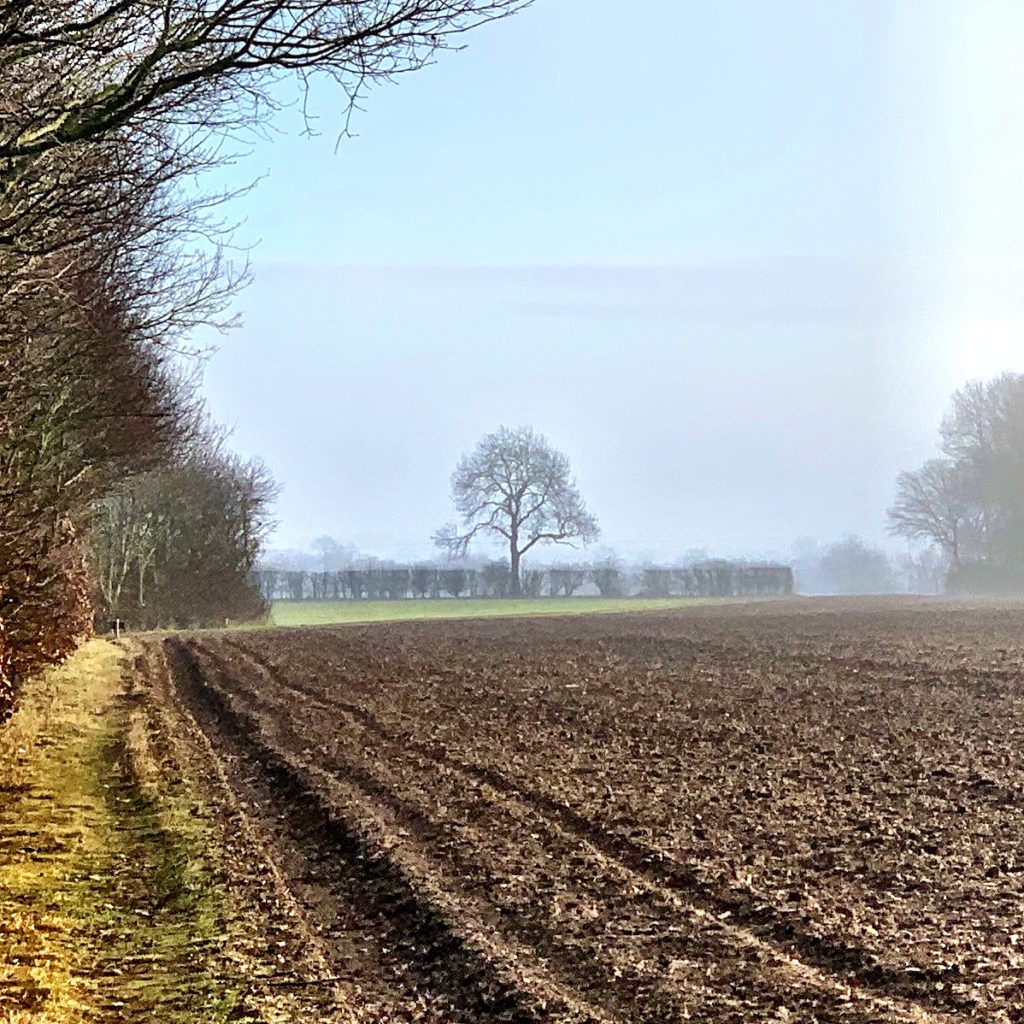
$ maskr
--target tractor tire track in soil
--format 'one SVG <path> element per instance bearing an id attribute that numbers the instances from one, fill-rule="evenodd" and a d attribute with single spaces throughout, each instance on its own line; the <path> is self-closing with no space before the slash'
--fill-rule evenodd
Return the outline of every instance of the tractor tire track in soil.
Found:
<path id="1" fill-rule="evenodd" d="M 302 850 L 311 874 L 299 881 L 298 898 L 309 908 L 314 901 L 321 905 L 311 913 L 325 921 L 347 919 L 347 930 L 379 940 L 370 948 L 340 950 L 345 956 L 333 965 L 337 973 L 354 976 L 375 1005 L 385 1007 L 389 1000 L 416 1005 L 418 1015 L 410 1019 L 511 1024 L 533 1024 L 553 1017 L 540 1000 L 532 1007 L 527 991 L 518 991 L 499 976 L 483 951 L 473 947 L 456 933 L 431 901 L 423 899 L 397 864 L 381 849 L 368 846 L 365 837 L 334 813 L 325 794 L 316 787 L 308 772 L 260 740 L 260 726 L 235 707 L 219 687 L 204 676 L 197 657 L 196 645 L 169 640 L 166 647 L 180 694 L 216 746 L 232 760 L 231 772 L 267 810 L 263 813 L 280 821 L 287 841 Z M 558 1019 L 577 1021 L 601 1020 L 569 1004 L 560 1008 Z M 328 923 L 320 937 L 329 945 L 333 930 Z M 380 976 L 367 980 L 363 974 L 368 970 Z"/>
<path id="2" fill-rule="evenodd" d="M 629 870 L 675 893 L 681 893 L 693 907 L 750 931 L 751 939 L 769 944 L 776 952 L 833 975 L 844 984 L 865 988 L 885 999 L 894 997 L 921 1003 L 923 1009 L 940 1009 L 945 1001 L 931 999 L 929 987 L 948 976 L 946 970 L 907 972 L 905 968 L 882 966 L 866 951 L 834 939 L 802 932 L 772 909 L 713 890 L 694 872 L 656 850 L 620 834 L 612 833 L 571 807 L 486 766 L 460 761 L 438 744 L 425 744 L 387 728 L 372 712 L 289 677 L 267 657 L 229 638 L 224 644 L 265 673 L 276 692 L 298 694 L 327 710 L 340 710 L 374 736 L 392 746 L 399 754 L 409 750 L 450 770 L 470 775 L 501 793 L 530 806 L 536 813 L 590 844 Z"/>
<path id="3" fill-rule="evenodd" d="M 221 834 L 215 845 L 223 862 L 219 869 L 230 886 L 231 921 L 228 925 L 228 951 L 239 983 L 247 979 L 232 1019 L 267 1022 L 315 1020 L 324 1024 L 352 1024 L 356 991 L 342 978 L 335 978 L 316 930 L 302 906 L 291 891 L 279 859 L 259 827 L 255 805 L 248 807 L 232 784 L 223 759 L 185 705 L 178 700 L 162 643 L 140 642 L 132 671 L 137 688 L 157 699 L 150 701 L 156 718 L 156 732 L 165 748 L 162 767 L 178 783 L 187 775 L 192 792 L 202 792 L 206 806 L 202 813 Z"/>
<path id="4" fill-rule="evenodd" d="M 374 849 L 378 858 L 386 847 L 394 858 L 398 846 L 442 848 L 445 867 L 460 880 L 478 879 L 484 888 L 492 876 L 478 848 L 455 848 L 446 842 L 446 834 L 424 809 L 400 795 L 399 790 L 358 763 L 317 749 L 317 763 L 298 766 L 299 773 L 320 777 L 311 783 L 322 799 L 327 798 L 344 782 L 367 801 L 360 809 L 342 790 L 336 805 L 344 804 L 354 812 L 350 820 L 372 830 L 375 818 L 386 814 L 391 821 L 378 828 Z M 205 646 L 192 648 L 194 657 L 213 668 L 221 698 L 230 704 L 233 716 L 258 735 L 273 731 L 278 739 L 268 749 L 274 752 L 306 749 L 305 740 L 290 727 L 282 705 L 261 700 L 257 705 L 245 699 L 253 694 L 236 688 L 238 671 Z M 554 959 L 561 967 L 562 978 L 572 977 L 576 983 L 592 975 L 593 987 L 601 987 L 605 977 L 601 968 L 577 950 L 555 943 L 545 948 L 546 959 Z M 527 917 L 517 914 L 514 907 L 503 907 L 503 946 L 509 946 L 509 937 L 531 944 L 517 951 L 520 958 L 546 938 Z M 464 894 L 453 906 L 454 915 L 449 918 L 453 929 L 480 916 L 489 917 L 489 908 Z M 423 893 L 433 888 L 415 864 L 409 873 L 418 896 L 434 910 L 451 901 L 446 898 Z M 566 1004 L 577 1003 L 576 991 L 553 979 L 545 986 L 541 996 L 545 1000 L 571 992 Z M 603 1019 L 603 1011 L 616 1009 L 599 997 L 596 1004 L 585 1007 L 588 1013 Z M 445 896 L 452 890 L 442 886 Z M 501 961 L 509 962 L 507 952 Z"/>

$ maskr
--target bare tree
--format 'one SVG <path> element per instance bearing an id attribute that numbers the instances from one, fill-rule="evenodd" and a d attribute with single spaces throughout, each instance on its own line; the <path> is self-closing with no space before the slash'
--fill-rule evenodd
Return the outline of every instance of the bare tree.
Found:
<path id="1" fill-rule="evenodd" d="M 459 598 L 469 585 L 469 575 L 465 569 L 457 568 L 441 570 L 440 574 L 441 586 L 452 598 Z"/>
<path id="2" fill-rule="evenodd" d="M 1020 592 L 1024 585 L 1024 375 L 1005 373 L 987 382 L 971 381 L 953 395 L 950 410 L 941 425 L 941 449 L 945 457 L 928 462 L 915 472 L 899 474 L 896 501 L 889 512 L 890 530 L 909 538 L 930 541 L 940 546 L 949 563 L 948 587 L 961 592 Z"/>
<path id="3" fill-rule="evenodd" d="M 521 571 L 520 589 L 522 594 L 531 598 L 541 597 L 546 576 L 545 570 L 537 569 Z"/>
<path id="4" fill-rule="evenodd" d="M 982 533 L 981 511 L 973 496 L 969 477 L 964 466 L 947 459 L 931 459 L 918 470 L 902 472 L 897 479 L 897 498 L 888 513 L 891 532 L 913 540 L 924 540 L 939 545 L 954 569 L 959 569 L 963 556 L 976 554 Z"/>
<path id="5" fill-rule="evenodd" d="M 1024 376 L 1005 373 L 988 382 L 970 381 L 952 395 L 950 410 L 943 419 L 940 430 L 943 452 L 956 462 L 986 462 L 993 457 L 999 442 L 1000 424 L 1005 422 L 1010 408 L 1020 402 L 1024 388 Z"/>
<path id="6" fill-rule="evenodd" d="M 947 554 L 937 546 L 932 545 L 916 553 L 902 556 L 898 559 L 897 566 L 905 581 L 907 592 L 913 594 L 941 594 L 951 567 Z"/>
<path id="7" fill-rule="evenodd" d="M 595 519 L 587 510 L 572 478 L 568 458 L 553 448 L 544 437 L 525 427 L 516 429 L 503 428 L 482 438 L 475 450 L 461 459 L 451 479 L 453 501 L 462 518 L 462 527 L 450 524 L 434 535 L 434 541 L 452 557 L 464 556 L 473 538 L 487 534 L 500 536 L 508 543 L 512 595 L 521 594 L 520 564 L 523 556 L 539 543 L 570 544 L 593 541 L 600 533 Z"/>
<path id="8" fill-rule="evenodd" d="M 550 589 L 551 596 L 556 596 L 560 594 L 566 597 L 572 597 L 575 591 L 585 584 L 587 580 L 587 569 L 582 566 L 556 566 L 549 569 Z"/>
<path id="9" fill-rule="evenodd" d="M 602 597 L 622 597 L 626 590 L 626 582 L 622 564 L 613 553 L 609 553 L 603 558 L 594 562 L 590 570 L 590 578 L 600 591 Z"/>

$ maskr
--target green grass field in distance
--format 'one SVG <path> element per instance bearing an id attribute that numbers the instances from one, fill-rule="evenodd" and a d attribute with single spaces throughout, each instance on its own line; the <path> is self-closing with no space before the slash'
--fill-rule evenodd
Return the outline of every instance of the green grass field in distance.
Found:
<path id="1" fill-rule="evenodd" d="M 324 625 L 362 622 L 544 615 L 565 615 L 663 610 L 691 607 L 728 599 L 688 598 L 635 598 L 565 597 L 558 598 L 486 599 L 475 598 L 457 599 L 412 599 L 388 601 L 354 600 L 310 601 L 275 601 L 272 606 L 271 623 L 278 626 Z"/>

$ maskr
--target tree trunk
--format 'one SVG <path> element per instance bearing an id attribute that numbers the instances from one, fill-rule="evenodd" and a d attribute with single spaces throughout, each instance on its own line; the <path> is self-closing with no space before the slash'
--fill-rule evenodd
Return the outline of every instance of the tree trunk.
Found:
<path id="1" fill-rule="evenodd" d="M 511 578 L 511 597 L 519 597 L 521 594 L 520 563 L 520 553 L 516 542 L 514 539 L 510 546 Z"/>

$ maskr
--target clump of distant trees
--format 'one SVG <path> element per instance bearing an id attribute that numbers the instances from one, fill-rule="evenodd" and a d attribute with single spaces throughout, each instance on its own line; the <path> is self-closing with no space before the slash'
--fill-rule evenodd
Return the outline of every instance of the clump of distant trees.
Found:
<path id="1" fill-rule="evenodd" d="M 230 620 L 256 620 L 266 613 L 266 605 L 253 574 L 265 538 L 272 525 L 270 510 L 277 489 L 267 469 L 257 461 L 245 461 L 225 448 L 219 437 L 202 433 L 202 443 L 191 442 L 169 463 L 120 483 L 92 510 L 91 555 L 95 606 L 101 618 L 123 620 L 134 628 L 165 626 L 221 625 Z"/>
<path id="2" fill-rule="evenodd" d="M 824 594 L 845 595 L 884 594 L 905 590 L 896 568 L 887 553 L 854 535 L 848 535 L 837 541 L 823 545 L 808 539 L 797 542 L 793 564 L 797 591 L 806 594 Z"/>
<path id="3" fill-rule="evenodd" d="M 265 600 L 383 600 L 467 598 L 572 597 L 583 591 L 607 597 L 692 597 L 783 596 L 793 592 L 793 572 L 788 566 L 718 560 L 678 567 L 646 567 L 631 570 L 610 560 L 590 564 L 524 569 L 518 592 L 514 590 L 510 564 L 502 559 L 472 567 L 372 565 L 327 571 L 260 567 L 254 574 Z"/>
<path id="4" fill-rule="evenodd" d="M 948 564 L 947 591 L 963 594 L 1018 594 L 1024 592 L 1024 375 L 1006 373 L 988 382 L 971 382 L 954 394 L 950 409 L 940 427 L 940 456 L 924 463 L 919 469 L 899 474 L 896 498 L 889 512 L 890 529 L 899 535 L 936 546 Z"/>
<path id="5" fill-rule="evenodd" d="M 935 594 L 942 593 L 947 565 L 942 553 L 930 547 L 913 554 L 893 555 L 855 535 L 848 535 L 837 541 L 823 545 L 809 539 L 801 539 L 795 546 L 792 564 L 796 591 L 803 594 L 850 595 L 892 594 L 896 593 Z"/>

